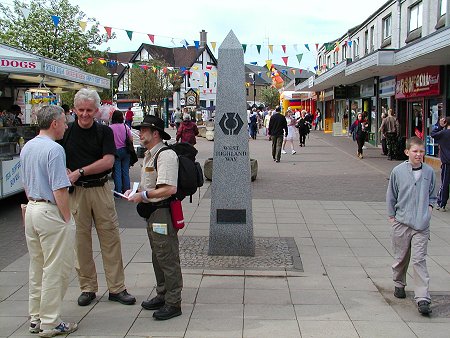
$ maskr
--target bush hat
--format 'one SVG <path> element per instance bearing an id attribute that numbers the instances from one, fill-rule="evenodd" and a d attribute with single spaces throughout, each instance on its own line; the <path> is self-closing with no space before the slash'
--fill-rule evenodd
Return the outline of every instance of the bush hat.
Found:
<path id="1" fill-rule="evenodd" d="M 160 133 L 162 139 L 166 140 L 170 140 L 171 136 L 167 133 L 164 130 L 164 121 L 160 118 L 153 115 L 146 115 L 143 120 L 141 124 L 134 127 L 135 129 L 139 130 L 143 127 L 147 127 L 156 130 Z"/>

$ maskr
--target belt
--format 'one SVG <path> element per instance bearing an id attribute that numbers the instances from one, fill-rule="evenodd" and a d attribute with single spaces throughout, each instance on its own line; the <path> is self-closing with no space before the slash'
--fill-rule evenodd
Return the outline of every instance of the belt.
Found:
<path id="1" fill-rule="evenodd" d="M 47 203 L 54 204 L 52 201 L 44 199 L 40 199 L 32 198 L 31 197 L 27 199 L 30 201 L 37 202 L 43 202 Z"/>
<path id="2" fill-rule="evenodd" d="M 165 208 L 170 206 L 171 198 L 169 198 L 164 200 L 156 202 L 149 202 L 148 204 L 154 207 L 159 208 Z"/>
<path id="3" fill-rule="evenodd" d="M 104 184 L 108 181 L 108 177 L 102 177 L 104 178 L 90 180 L 86 181 L 78 181 L 73 184 L 76 186 L 78 186 L 86 188 L 95 187 L 99 187 L 104 186 Z"/>

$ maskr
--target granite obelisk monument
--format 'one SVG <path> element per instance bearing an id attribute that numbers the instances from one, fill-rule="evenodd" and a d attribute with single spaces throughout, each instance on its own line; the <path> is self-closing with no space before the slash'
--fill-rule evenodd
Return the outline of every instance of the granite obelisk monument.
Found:
<path id="1" fill-rule="evenodd" d="M 209 245 L 209 254 L 225 256 L 254 256 L 255 250 L 253 230 L 252 207 L 251 176 L 249 154 L 249 138 L 247 130 L 247 118 L 246 105 L 244 55 L 242 45 L 231 30 L 218 50 L 218 77 L 214 140 L 210 228 Z"/>

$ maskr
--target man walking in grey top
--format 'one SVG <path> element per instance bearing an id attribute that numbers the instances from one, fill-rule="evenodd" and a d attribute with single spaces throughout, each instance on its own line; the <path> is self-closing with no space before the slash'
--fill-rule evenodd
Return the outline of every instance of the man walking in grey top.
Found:
<path id="1" fill-rule="evenodd" d="M 38 333 L 42 337 L 51 337 L 61 334 L 67 334 L 77 330 L 77 323 L 64 323 L 60 318 L 62 301 L 68 286 L 70 274 L 74 264 L 75 223 L 70 211 L 68 188 L 71 184 L 66 171 L 65 155 L 63 147 L 54 141 L 62 138 L 67 127 L 64 110 L 57 106 L 45 106 L 37 112 L 37 122 L 40 128 L 39 135 L 26 143 L 20 154 L 21 162 L 21 170 L 25 191 L 29 201 L 25 213 L 25 234 L 30 258 L 29 273 L 29 313 L 31 320 L 29 329 L 30 333 Z"/>

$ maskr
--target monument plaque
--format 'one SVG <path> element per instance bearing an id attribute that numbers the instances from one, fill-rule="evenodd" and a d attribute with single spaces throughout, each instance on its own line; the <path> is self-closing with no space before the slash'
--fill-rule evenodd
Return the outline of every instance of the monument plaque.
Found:
<path id="1" fill-rule="evenodd" d="M 236 256 L 254 256 L 255 250 L 253 231 L 252 208 L 251 178 L 248 137 L 246 125 L 247 117 L 246 109 L 244 56 L 242 45 L 231 30 L 218 50 L 218 77 L 213 161 L 209 250 L 209 255 Z"/>

